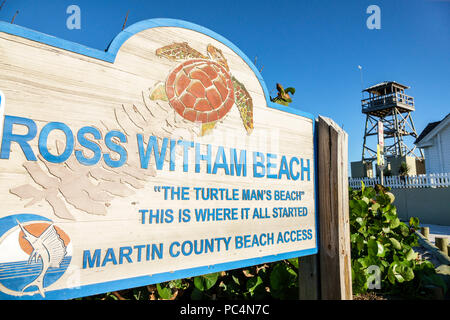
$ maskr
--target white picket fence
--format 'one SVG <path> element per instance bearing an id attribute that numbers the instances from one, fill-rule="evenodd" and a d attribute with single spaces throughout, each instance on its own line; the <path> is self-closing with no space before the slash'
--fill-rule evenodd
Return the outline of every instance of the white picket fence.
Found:
<path id="1" fill-rule="evenodd" d="M 390 176 L 384 177 L 384 181 L 383 185 L 387 187 L 396 188 L 412 188 L 445 187 L 450 187 L 450 173 L 436 173 L 434 174 L 425 174 L 414 176 Z M 361 181 L 364 181 L 365 186 L 369 186 L 373 187 L 377 184 L 381 184 L 381 178 L 377 177 L 378 178 L 349 178 L 349 187 L 356 189 L 361 189 Z"/>

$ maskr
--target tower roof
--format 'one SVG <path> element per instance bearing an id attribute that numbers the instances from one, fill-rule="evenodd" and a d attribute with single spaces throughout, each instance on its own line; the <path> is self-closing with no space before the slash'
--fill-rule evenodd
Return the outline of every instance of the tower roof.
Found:
<path id="1" fill-rule="evenodd" d="M 384 93 L 384 88 L 388 89 L 386 93 L 389 93 L 390 88 L 394 86 L 401 89 L 409 89 L 410 87 L 399 83 L 394 81 L 386 81 L 379 83 L 367 88 L 363 90 L 363 92 L 382 93 Z"/>

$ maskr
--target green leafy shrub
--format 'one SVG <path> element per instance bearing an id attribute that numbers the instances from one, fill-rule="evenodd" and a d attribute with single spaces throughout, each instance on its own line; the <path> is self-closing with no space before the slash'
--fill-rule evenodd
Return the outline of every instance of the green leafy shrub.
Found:
<path id="1" fill-rule="evenodd" d="M 393 204 L 395 196 L 379 184 L 376 188 L 366 187 L 362 184 L 361 190 L 350 190 L 349 200 L 350 214 L 352 272 L 353 290 L 355 294 L 361 294 L 367 292 L 369 284 L 374 282 L 373 265 L 379 272 L 381 291 L 385 293 L 404 296 L 419 296 L 427 284 L 442 286 L 446 290 L 445 285 L 436 274 L 434 266 L 431 262 L 420 260 L 413 247 L 418 246 L 418 239 L 415 231 L 419 226 L 418 218 L 410 218 L 409 226 L 399 220 L 397 215 L 396 208 Z"/>
<path id="2" fill-rule="evenodd" d="M 289 259 L 267 264 L 255 266 L 202 276 L 194 277 L 193 282 L 195 287 L 190 294 L 191 299 L 225 299 L 229 300 L 238 299 L 250 300 L 273 299 L 278 299 L 282 300 L 289 299 L 298 299 L 298 259 Z M 203 284 L 205 279 L 208 285 Z M 208 282 L 204 277 L 210 278 Z"/>
<path id="3" fill-rule="evenodd" d="M 253 266 L 245 268 L 213 273 L 190 278 L 180 279 L 157 284 L 88 297 L 82 298 L 88 300 L 92 299 L 111 300 L 155 300 L 159 299 L 166 300 L 258 300 L 266 299 L 281 300 L 294 300 L 298 299 L 298 259 L 295 258 L 262 265 Z"/>

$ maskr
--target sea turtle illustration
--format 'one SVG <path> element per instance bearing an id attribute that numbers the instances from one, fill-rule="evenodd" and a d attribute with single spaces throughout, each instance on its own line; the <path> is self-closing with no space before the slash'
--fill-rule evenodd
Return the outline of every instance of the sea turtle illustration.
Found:
<path id="1" fill-rule="evenodd" d="M 189 46 L 187 42 L 170 44 L 156 50 L 156 55 L 180 63 L 170 72 L 165 82 L 154 87 L 150 99 L 167 101 L 180 116 L 189 121 L 202 124 L 201 136 L 211 131 L 219 120 L 224 119 L 234 104 L 238 108 L 244 127 L 249 135 L 253 129 L 253 101 L 245 86 L 232 75 L 226 59 L 221 50 L 210 44 L 207 47 L 207 56 Z"/>

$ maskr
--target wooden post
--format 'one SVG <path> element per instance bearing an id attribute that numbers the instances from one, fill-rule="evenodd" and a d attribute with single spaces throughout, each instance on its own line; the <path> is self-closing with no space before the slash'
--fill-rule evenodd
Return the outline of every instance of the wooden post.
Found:
<path id="1" fill-rule="evenodd" d="M 446 255 L 448 255 L 448 238 L 444 237 L 436 237 L 435 240 L 436 247 L 438 247 L 441 252 L 442 252 Z"/>
<path id="2" fill-rule="evenodd" d="M 319 239 L 321 298 L 327 300 L 352 300 L 351 261 L 348 186 L 348 134 L 330 119 L 319 116 L 318 123 L 318 163 Z"/>
<path id="3" fill-rule="evenodd" d="M 312 255 L 310 256 L 301 257 L 298 259 L 299 263 L 299 270 L 298 274 L 299 282 L 299 300 L 317 300 L 320 298 L 319 287 L 319 276 L 318 259 L 318 255 Z"/>
<path id="4" fill-rule="evenodd" d="M 429 227 L 421 227 L 421 232 L 423 236 L 427 239 L 429 238 Z"/>

